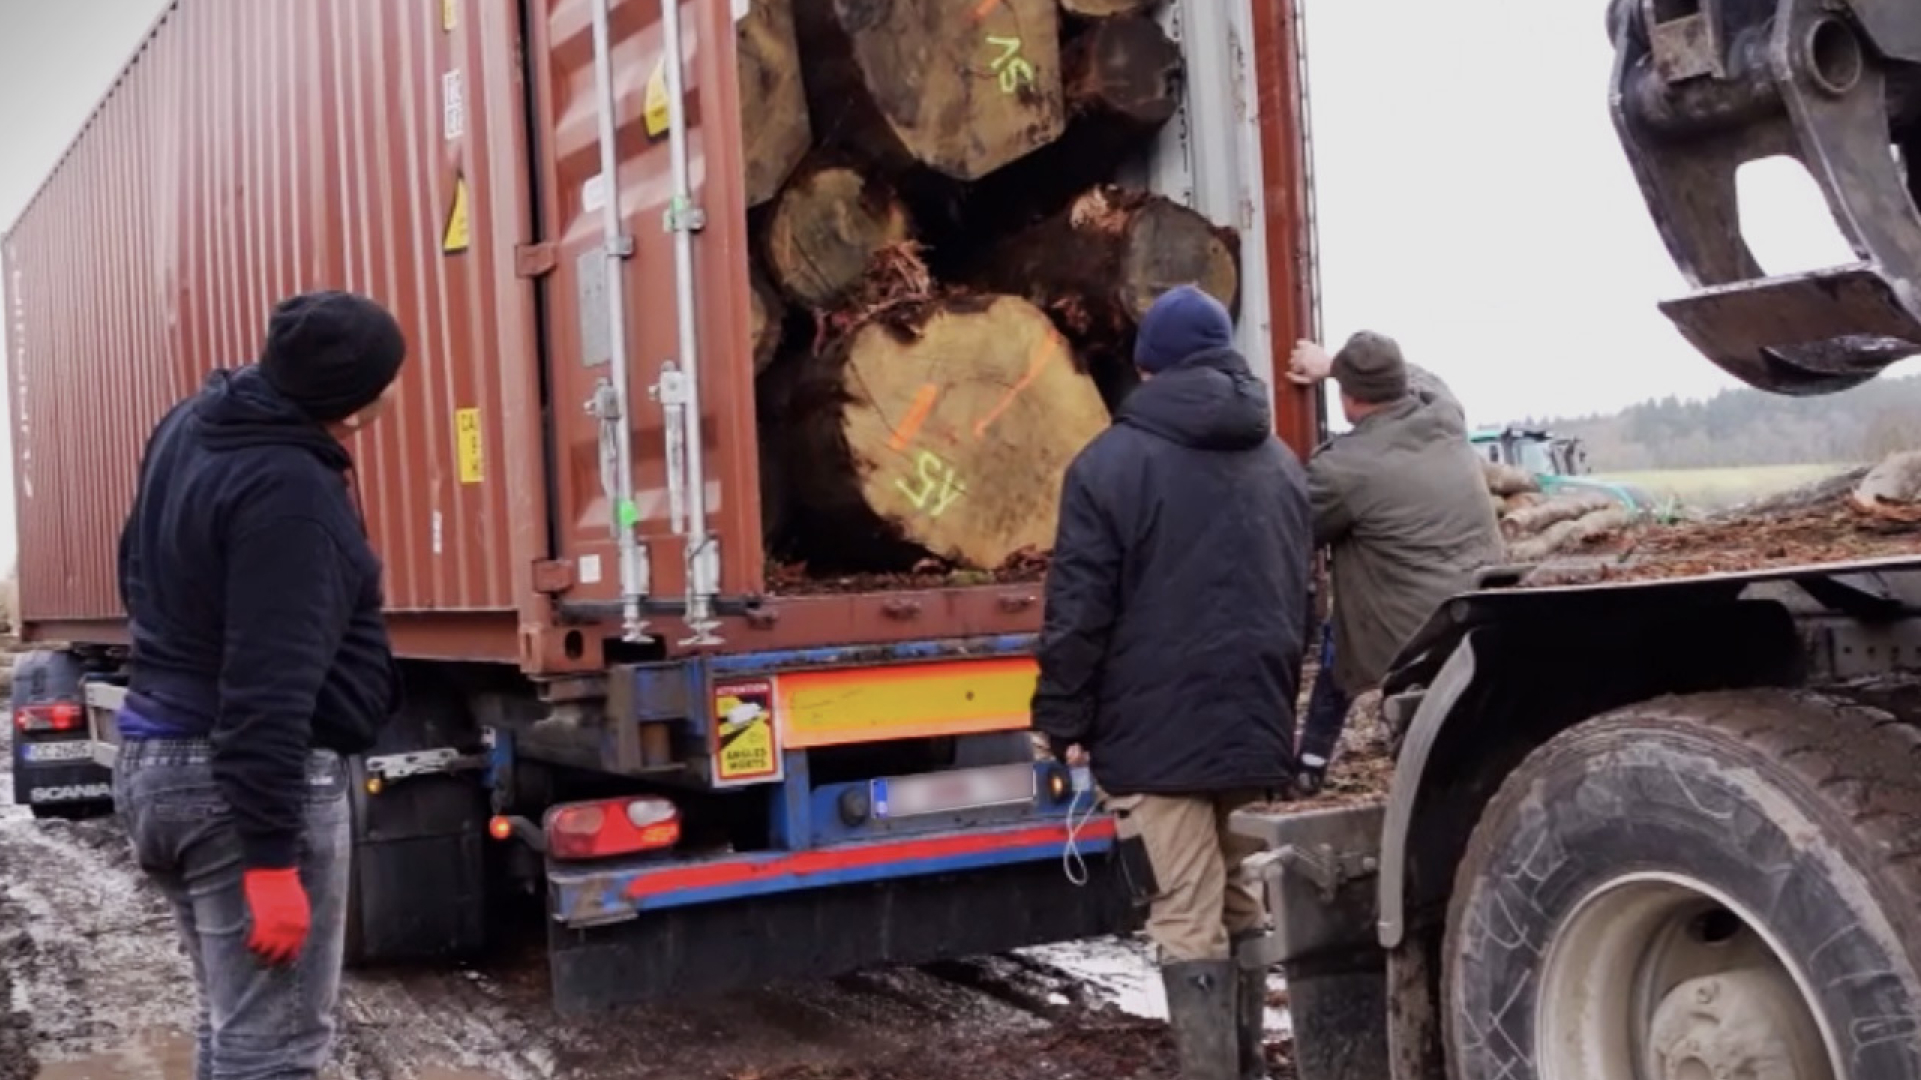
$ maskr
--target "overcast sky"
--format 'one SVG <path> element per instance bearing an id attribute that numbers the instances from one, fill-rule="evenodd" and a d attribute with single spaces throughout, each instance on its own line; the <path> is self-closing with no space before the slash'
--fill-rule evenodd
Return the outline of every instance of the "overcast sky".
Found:
<path id="1" fill-rule="evenodd" d="M 1605 105 L 1610 51 L 1603 29 L 1604 0 L 1548 0 L 1503 8 L 1499 19 L 1463 20 L 1458 6 L 1423 0 L 1307 0 L 1326 322 L 1331 341 L 1364 327 L 1400 337 L 1410 357 L 1448 378 L 1478 421 L 1607 410 L 1663 394 L 1703 396 L 1733 383 L 1692 353 L 1653 306 L 1682 286 L 1649 221 L 1615 139 Z M 0 227 L 11 223 L 167 0 L 88 0 L 83 4 L 0 0 Z M 1782 171 L 1757 184 L 1747 231 L 1770 270 L 1802 269 L 1835 261 L 1846 252 L 1805 177 Z M 0 559 L 12 562 L 11 467 L 0 481 Z"/>

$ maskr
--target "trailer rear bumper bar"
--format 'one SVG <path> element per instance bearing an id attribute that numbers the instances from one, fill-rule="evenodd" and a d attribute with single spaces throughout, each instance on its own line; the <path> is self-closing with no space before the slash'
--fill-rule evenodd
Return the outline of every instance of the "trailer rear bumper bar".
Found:
<path id="1" fill-rule="evenodd" d="M 685 904 L 650 911 L 614 925 L 579 930 L 551 921 L 547 935 L 555 1009 L 564 1017 L 662 999 L 681 1000 L 788 981 L 816 981 L 867 968 L 921 964 L 1048 943 L 1128 933 L 1138 928 L 1140 915 L 1105 855 L 1090 855 L 1088 884 L 1076 887 L 1059 866 L 1059 848 L 1042 844 L 1012 854 L 1017 860 L 982 866 L 954 861 L 954 872 L 921 872 L 881 879 L 808 877 L 804 887 L 723 902 Z"/>
<path id="2" fill-rule="evenodd" d="M 1056 823 L 942 833 L 880 842 L 848 844 L 806 851 L 757 853 L 691 861 L 632 860 L 577 869 L 554 867 L 548 873 L 551 914 L 558 925 L 580 929 L 628 920 L 646 911 L 729 901 L 816 888 L 870 883 L 1064 859 L 1069 849 L 1070 826 Z M 1078 825 L 1071 835 L 1075 851 L 1089 859 L 1106 854 L 1113 845 L 1113 819 L 1101 815 Z"/>

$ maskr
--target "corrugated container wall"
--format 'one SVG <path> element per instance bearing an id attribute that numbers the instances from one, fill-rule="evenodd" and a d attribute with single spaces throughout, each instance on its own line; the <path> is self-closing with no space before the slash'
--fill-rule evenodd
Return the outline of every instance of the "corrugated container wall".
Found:
<path id="1" fill-rule="evenodd" d="M 678 282 L 667 214 L 675 205 L 671 145 L 656 122 L 667 37 L 658 0 L 614 0 L 607 42 L 616 115 L 616 177 L 602 177 L 593 0 L 177 0 L 0 249 L 7 291 L 24 623 L 33 637 L 108 642 L 122 638 L 113 553 L 145 437 L 154 421 L 216 367 L 250 361 L 276 299 L 318 285 L 362 290 L 396 310 L 413 346 L 395 411 L 354 445 L 373 538 L 386 562 L 391 626 L 403 655 L 517 662 L 530 671 L 592 670 L 618 629 L 619 565 L 602 457 L 608 431 L 585 407 L 613 376 L 607 301 L 617 273 L 626 308 L 633 459 L 632 516 L 645 547 L 648 594 L 670 605 L 688 591 L 686 547 L 672 520 L 690 493 L 669 480 L 683 454 L 651 389 L 668 362 L 698 362 L 705 494 L 732 650 L 1033 631 L 1039 623 L 1036 589 L 943 589 L 906 597 L 764 598 L 747 277 L 748 246 L 733 30 L 745 0 L 700 0 L 679 6 L 690 203 L 704 214 L 688 282 Z M 1156 184 L 1240 228 L 1257 315 L 1243 320 L 1253 360 L 1311 330 L 1311 263 L 1293 5 L 1285 0 L 1192 0 L 1166 9 L 1189 32 L 1191 122 L 1169 127 Z M 1314 442 L 1313 406 L 1282 384 L 1279 430 L 1300 451 Z M 692 287 L 696 350 L 686 356 L 675 309 L 676 284 Z M 602 208 L 612 200 L 630 257 L 609 265 Z M 663 615 L 655 624 L 676 648 L 678 621 Z"/>
<path id="2" fill-rule="evenodd" d="M 508 554 L 511 516 L 542 510 L 512 505 L 509 484 L 484 482 L 501 467 L 503 372 L 523 372 L 528 395 L 536 393 L 530 307 L 514 271 L 514 243 L 472 243 L 474 234 L 519 238 L 526 230 L 525 159 L 489 141 L 517 142 L 523 118 L 515 5 L 382 0 L 187 0 L 169 11 L 5 242 L 23 610 L 27 620 L 83 623 L 119 617 L 112 556 L 144 439 L 153 421 L 215 368 L 252 359 L 275 300 L 305 287 L 340 286 L 377 296 L 401 317 L 412 346 L 395 413 L 355 445 L 368 519 L 388 567 L 389 604 L 397 611 L 511 611 L 520 583 Z M 468 18 L 450 30 L 440 24 L 443 6 Z"/>

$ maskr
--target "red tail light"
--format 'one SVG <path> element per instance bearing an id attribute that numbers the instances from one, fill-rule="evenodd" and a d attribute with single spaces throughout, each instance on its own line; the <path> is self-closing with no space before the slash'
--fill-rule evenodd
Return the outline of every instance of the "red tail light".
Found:
<path id="1" fill-rule="evenodd" d="M 80 730 L 83 726 L 83 715 L 79 705 L 68 703 L 27 706 L 17 710 L 14 719 L 16 729 L 21 732 L 66 732 Z"/>
<path id="2" fill-rule="evenodd" d="M 549 856 L 564 859 L 582 859 L 612 856 L 671 847 L 680 839 L 680 820 L 677 808 L 668 800 L 655 797 L 630 797 L 563 805 L 549 810 L 544 821 Z"/>

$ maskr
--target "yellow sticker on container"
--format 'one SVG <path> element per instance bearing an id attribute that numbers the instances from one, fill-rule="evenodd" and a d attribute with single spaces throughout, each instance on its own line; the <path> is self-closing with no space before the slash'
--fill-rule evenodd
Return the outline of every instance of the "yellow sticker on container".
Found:
<path id="1" fill-rule="evenodd" d="M 456 444 L 459 480 L 461 484 L 480 484 L 483 480 L 483 447 L 480 409 L 476 407 L 459 408 L 455 415 Z"/>
<path id="2" fill-rule="evenodd" d="M 720 784 L 734 784 L 779 779 L 783 772 L 774 725 L 774 700 L 772 683 L 766 680 L 717 686 L 715 690 L 713 717 L 715 734 L 714 781 Z"/>
<path id="3" fill-rule="evenodd" d="M 660 138 L 667 134 L 670 124 L 669 99 L 666 78 L 665 57 L 655 65 L 646 85 L 644 101 L 644 123 L 646 136 L 651 140 Z"/>
<path id="4" fill-rule="evenodd" d="M 441 0 L 441 25 L 444 32 L 450 32 L 455 29 L 458 23 L 458 0 Z"/>
<path id="5" fill-rule="evenodd" d="M 470 199 L 468 185 L 463 175 L 456 174 L 453 197 L 445 222 L 441 242 L 443 254 L 458 254 L 466 251 L 470 243 Z"/>

